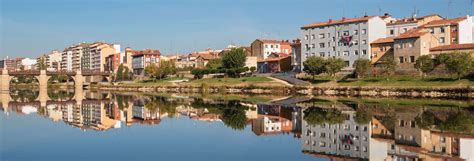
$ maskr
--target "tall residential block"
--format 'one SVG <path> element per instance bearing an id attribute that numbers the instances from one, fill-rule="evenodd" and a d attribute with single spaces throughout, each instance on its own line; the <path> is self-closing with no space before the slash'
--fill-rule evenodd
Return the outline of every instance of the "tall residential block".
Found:
<path id="1" fill-rule="evenodd" d="M 340 58 L 344 60 L 346 65 L 345 69 L 352 70 L 354 61 L 360 59 L 371 59 L 370 43 L 380 38 L 386 37 L 386 22 L 381 18 L 377 16 L 363 16 L 365 17 L 351 18 L 343 18 L 340 20 L 334 20 L 330 19 L 324 22 L 318 22 L 301 27 L 301 37 L 302 53 L 301 62 L 304 62 L 309 56 L 315 56 L 327 58 L 331 57 L 336 58 Z"/>

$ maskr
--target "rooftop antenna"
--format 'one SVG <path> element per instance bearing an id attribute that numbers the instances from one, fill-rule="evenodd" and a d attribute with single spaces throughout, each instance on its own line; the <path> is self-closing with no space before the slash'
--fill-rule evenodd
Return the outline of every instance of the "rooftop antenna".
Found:
<path id="1" fill-rule="evenodd" d="M 474 0 L 472 0 L 470 1 L 471 9 L 471 14 L 469 15 L 473 15 L 473 8 Z"/>

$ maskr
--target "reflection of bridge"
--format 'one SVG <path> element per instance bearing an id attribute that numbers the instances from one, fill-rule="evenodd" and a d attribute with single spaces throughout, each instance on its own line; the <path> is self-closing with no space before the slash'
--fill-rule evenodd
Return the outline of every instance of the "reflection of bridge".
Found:
<path id="1" fill-rule="evenodd" d="M 48 80 L 54 75 L 61 76 L 67 76 L 71 77 L 74 81 L 75 89 L 75 93 L 74 98 L 78 103 L 82 102 L 83 97 L 83 89 L 84 85 L 88 85 L 90 83 L 96 82 L 100 82 L 103 80 L 108 80 L 109 73 L 99 72 L 80 72 L 82 71 L 72 72 L 62 71 L 52 72 L 44 70 L 38 71 L 13 71 L 9 72 L 8 70 L 2 70 L 0 77 L 0 92 L 1 94 L 0 99 L 4 107 L 8 107 L 8 103 L 11 99 L 9 94 L 10 84 L 13 77 L 24 76 L 34 76 L 38 80 L 39 88 L 39 95 L 37 99 L 41 104 L 41 106 L 46 106 L 46 102 L 50 99 L 47 93 Z"/>

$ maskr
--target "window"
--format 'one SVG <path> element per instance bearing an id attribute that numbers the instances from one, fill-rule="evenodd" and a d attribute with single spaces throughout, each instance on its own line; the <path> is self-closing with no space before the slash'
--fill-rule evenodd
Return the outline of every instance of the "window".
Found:
<path id="1" fill-rule="evenodd" d="M 409 48 L 411 48 L 415 45 L 414 44 L 413 42 L 409 42 L 408 45 Z"/>
<path id="2" fill-rule="evenodd" d="M 358 30 L 354 30 L 354 35 L 358 35 Z"/>
<path id="3" fill-rule="evenodd" d="M 367 32 L 367 30 L 366 29 L 362 29 L 361 33 L 364 34 L 368 33 Z"/>
<path id="4" fill-rule="evenodd" d="M 324 133 L 320 133 L 320 138 L 326 138 L 326 134 Z"/>
<path id="5" fill-rule="evenodd" d="M 349 61 L 345 61 L 345 66 L 348 67 L 350 66 L 350 62 Z"/>
<path id="6" fill-rule="evenodd" d="M 325 34 L 319 34 L 319 36 L 318 36 L 320 39 L 325 38 Z"/>
<path id="7" fill-rule="evenodd" d="M 315 48 L 315 44 L 312 44 L 312 48 Z"/>
<path id="8" fill-rule="evenodd" d="M 362 40 L 362 44 L 367 44 L 367 41 L 366 40 Z"/>
<path id="9" fill-rule="evenodd" d="M 405 123 L 405 121 L 404 120 L 400 120 L 399 122 L 399 126 L 402 127 L 404 127 Z M 404 57 L 399 57 L 402 58 L 402 59 L 401 59 L 403 63 L 403 58 Z"/>
<path id="10" fill-rule="evenodd" d="M 403 47 L 399 44 L 398 44 L 395 46 L 399 49 L 401 49 Z"/>
<path id="11" fill-rule="evenodd" d="M 315 39 L 315 35 L 313 33 L 311 36 L 311 39 Z"/>
<path id="12" fill-rule="evenodd" d="M 363 148 L 363 152 L 367 152 L 367 147 L 364 146 Z"/>
<path id="13" fill-rule="evenodd" d="M 357 50 L 355 50 L 354 53 L 354 55 L 359 55 L 359 51 Z"/>
<path id="14" fill-rule="evenodd" d="M 362 54 L 365 55 L 367 54 L 367 50 L 362 50 Z"/>
<path id="15" fill-rule="evenodd" d="M 353 45 L 358 45 L 358 41 L 356 40 L 354 40 L 353 43 Z"/>
<path id="16" fill-rule="evenodd" d="M 320 48 L 325 48 L 325 43 L 319 43 Z"/>
<path id="17" fill-rule="evenodd" d="M 337 56 L 340 56 L 340 51 L 338 51 L 337 54 Z"/>
<path id="18" fill-rule="evenodd" d="M 271 48 L 275 48 L 273 47 L 275 46 L 271 45 L 270 44 Z"/>
<path id="19" fill-rule="evenodd" d="M 407 28 L 403 28 L 403 34 L 405 31 L 406 33 L 408 29 Z"/>
<path id="20" fill-rule="evenodd" d="M 320 57 L 325 57 L 325 53 L 323 52 L 321 52 L 319 53 Z"/>
<path id="21" fill-rule="evenodd" d="M 349 51 L 344 51 L 343 54 L 344 56 L 348 56 L 349 55 Z"/>
<path id="22" fill-rule="evenodd" d="M 326 145 L 326 143 L 325 142 L 321 142 L 319 143 L 320 147 L 325 147 Z"/>
<path id="23" fill-rule="evenodd" d="M 355 149 L 355 151 L 359 151 L 359 146 L 356 146 Z"/>
<path id="24" fill-rule="evenodd" d="M 305 35 L 305 40 L 308 40 L 308 35 Z"/>
<path id="25" fill-rule="evenodd" d="M 308 49 L 309 49 L 309 44 L 305 44 L 305 48 Z"/>
<path id="26" fill-rule="evenodd" d="M 440 27 L 440 31 L 441 33 L 445 33 L 445 28 L 444 27 Z"/>
<path id="27" fill-rule="evenodd" d="M 394 29 L 390 29 L 390 35 L 394 35 Z"/>
<path id="28" fill-rule="evenodd" d="M 327 37 L 329 38 L 330 37 L 330 33 L 327 33 Z"/>
<path id="29" fill-rule="evenodd" d="M 276 45 L 276 48 L 279 48 L 279 45 Z"/>
<path id="30" fill-rule="evenodd" d="M 433 28 L 429 28 L 430 33 L 433 34 L 434 34 L 434 29 Z"/>
<path id="31" fill-rule="evenodd" d="M 265 48 L 268 48 L 268 45 L 266 43 Z"/>
<path id="32" fill-rule="evenodd" d="M 349 36 L 349 31 L 344 31 L 343 34 L 343 36 Z"/>
<path id="33" fill-rule="evenodd" d="M 445 43 L 445 38 L 444 37 L 440 37 L 439 42 L 441 43 Z"/>
<path id="34" fill-rule="evenodd" d="M 333 46 L 332 49 L 334 52 L 336 49 L 336 47 Z M 340 55 L 340 54 L 341 53 L 337 54 Z"/>
<path id="35" fill-rule="evenodd" d="M 415 56 L 410 56 L 410 62 L 413 63 L 415 62 Z M 412 123 L 414 123 L 413 121 Z M 413 124 L 412 126 L 414 126 Z"/>

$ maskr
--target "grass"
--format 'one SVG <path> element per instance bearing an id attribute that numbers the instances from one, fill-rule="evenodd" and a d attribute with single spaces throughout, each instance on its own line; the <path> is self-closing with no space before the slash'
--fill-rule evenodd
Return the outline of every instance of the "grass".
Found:
<path id="1" fill-rule="evenodd" d="M 368 87 L 459 87 L 474 86 L 474 81 L 469 79 L 463 79 L 459 80 L 454 78 L 444 77 L 429 77 L 421 78 L 423 77 L 403 76 L 393 76 L 388 78 L 386 77 L 370 77 L 357 79 L 353 78 L 344 79 L 338 78 L 336 83 L 333 78 L 327 77 L 319 77 L 315 79 L 318 81 L 312 81 L 314 85 L 319 87 L 340 86 L 345 86 Z"/>

